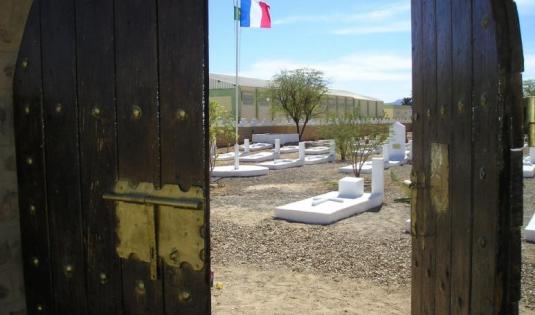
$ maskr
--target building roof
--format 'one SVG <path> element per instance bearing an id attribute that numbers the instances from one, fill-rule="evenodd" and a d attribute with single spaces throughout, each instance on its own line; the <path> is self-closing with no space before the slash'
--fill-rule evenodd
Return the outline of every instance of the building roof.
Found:
<path id="1" fill-rule="evenodd" d="M 210 89 L 221 89 L 234 88 L 235 84 L 235 76 L 222 74 L 216 74 L 210 73 Z M 329 89 L 327 94 L 333 96 L 340 96 L 363 100 L 377 101 L 381 102 L 382 100 L 348 91 L 342 90 L 333 89 Z M 243 86 L 255 88 L 268 88 L 270 84 L 269 80 L 258 79 L 254 78 L 245 77 L 239 76 L 239 84 Z"/>

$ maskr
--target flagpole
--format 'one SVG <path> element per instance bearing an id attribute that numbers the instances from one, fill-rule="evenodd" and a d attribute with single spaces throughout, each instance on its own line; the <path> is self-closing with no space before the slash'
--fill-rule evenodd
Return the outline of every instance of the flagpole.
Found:
<path id="1" fill-rule="evenodd" d="M 240 0 L 235 0 L 235 10 L 234 8 L 235 22 L 236 52 L 235 54 L 236 58 L 235 62 L 236 62 L 235 87 L 235 130 L 236 146 L 240 145 L 239 144 L 239 132 L 238 128 L 239 120 L 239 63 L 240 54 L 239 43 L 240 38 L 239 34 L 240 30 Z M 237 154 L 235 154 L 234 165 L 236 171 L 239 167 L 239 158 Z"/>

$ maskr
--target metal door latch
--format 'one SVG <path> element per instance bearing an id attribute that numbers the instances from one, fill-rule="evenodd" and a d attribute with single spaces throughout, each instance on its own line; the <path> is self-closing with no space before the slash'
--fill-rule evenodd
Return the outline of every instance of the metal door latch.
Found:
<path id="1" fill-rule="evenodd" d="M 104 194 L 103 199 L 116 202 L 115 212 L 117 220 L 116 232 L 118 239 L 116 251 L 119 257 L 125 259 L 133 259 L 148 263 L 150 267 L 150 277 L 154 280 L 158 279 L 158 264 L 160 260 L 168 266 L 179 268 L 186 264 L 191 268 L 198 271 L 204 269 L 204 217 L 205 199 L 203 190 L 199 187 L 193 187 L 187 192 L 182 192 L 178 186 L 166 185 L 157 190 L 152 183 L 140 183 L 134 186 L 125 181 L 119 181 L 116 185 L 113 193 Z"/>

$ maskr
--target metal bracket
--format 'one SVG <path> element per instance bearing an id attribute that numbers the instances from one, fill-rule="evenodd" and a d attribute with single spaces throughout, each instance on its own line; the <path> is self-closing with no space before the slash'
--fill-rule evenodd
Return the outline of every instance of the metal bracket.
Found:
<path id="1" fill-rule="evenodd" d="M 113 193 L 104 194 L 102 199 L 116 201 L 117 230 L 118 243 L 116 250 L 119 257 L 125 259 L 135 259 L 150 264 L 150 277 L 155 281 L 158 277 L 158 264 L 160 260 L 168 266 L 179 268 L 185 263 L 190 265 L 193 270 L 202 270 L 204 266 L 204 211 L 205 199 L 203 190 L 198 187 L 192 187 L 188 192 L 182 192 L 178 186 L 166 185 L 157 190 L 151 183 L 141 183 L 134 186 L 125 181 L 119 181 L 116 185 Z"/>

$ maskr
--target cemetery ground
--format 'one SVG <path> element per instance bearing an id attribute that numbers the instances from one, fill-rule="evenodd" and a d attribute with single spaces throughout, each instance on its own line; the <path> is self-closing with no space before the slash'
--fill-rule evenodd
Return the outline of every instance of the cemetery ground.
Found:
<path id="1" fill-rule="evenodd" d="M 221 179 L 212 185 L 211 200 L 211 222 L 212 268 L 215 274 L 212 303 L 214 314 L 410 314 L 411 246 L 411 235 L 404 233 L 404 221 L 410 217 L 410 205 L 403 200 L 410 194 L 401 181 L 410 178 L 411 165 L 385 169 L 385 201 L 380 211 L 363 213 L 327 226 L 310 225 L 277 220 L 272 217 L 273 209 L 277 206 L 303 199 L 337 189 L 337 181 L 345 175 L 337 173 L 338 168 L 348 163 L 337 162 L 276 171 L 270 171 L 269 175 L 255 178 Z M 522 241 L 523 261 L 521 314 L 535 314 L 535 245 Z M 535 180 L 526 179 L 524 190 L 524 225 L 528 223 L 535 209 Z M 366 180 L 365 191 L 370 189 L 369 176 L 365 175 Z"/>

